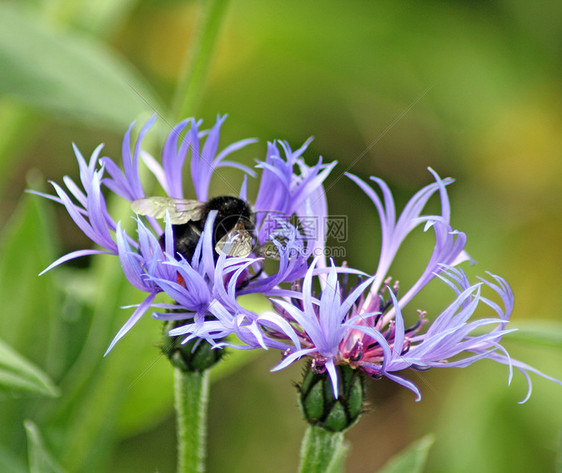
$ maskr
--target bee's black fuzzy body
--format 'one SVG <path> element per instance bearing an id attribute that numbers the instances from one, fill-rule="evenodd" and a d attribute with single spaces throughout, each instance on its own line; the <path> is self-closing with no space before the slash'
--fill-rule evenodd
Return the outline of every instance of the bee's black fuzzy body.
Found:
<path id="1" fill-rule="evenodd" d="M 219 196 L 211 199 L 202 205 L 201 211 L 202 215 L 200 219 L 196 220 L 191 220 L 184 224 L 177 224 L 172 226 L 174 237 L 174 250 L 175 254 L 179 253 L 190 263 L 210 212 L 214 210 L 218 211 L 213 228 L 213 247 L 239 224 L 243 229 L 253 235 L 255 228 L 255 216 L 249 204 L 243 200 L 239 198 L 231 196 Z M 214 255 L 216 261 L 218 254 L 215 250 Z M 163 235 L 160 242 L 163 244 Z"/>

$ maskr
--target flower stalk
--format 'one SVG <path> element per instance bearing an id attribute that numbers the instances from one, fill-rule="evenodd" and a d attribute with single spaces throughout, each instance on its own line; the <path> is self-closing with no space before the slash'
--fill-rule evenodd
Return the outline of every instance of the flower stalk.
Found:
<path id="1" fill-rule="evenodd" d="M 339 473 L 343 471 L 345 456 L 347 449 L 347 445 L 345 444 L 343 432 L 331 432 L 321 427 L 313 425 L 309 425 L 304 435 L 301 447 L 301 461 L 299 473 Z"/>
<path id="2" fill-rule="evenodd" d="M 209 369 L 221 360 L 225 350 L 219 349 L 213 349 L 211 345 L 202 340 L 194 341 L 184 344 L 178 343 L 178 339 L 167 336 L 167 332 L 175 326 L 175 322 L 169 321 L 164 324 L 162 352 L 167 357 L 174 368 L 174 400 L 176 416 L 177 454 L 177 473 L 201 473 L 205 471 L 207 420 L 209 389 Z"/>
<path id="3" fill-rule="evenodd" d="M 209 371 L 185 371 L 179 368 L 174 368 L 174 391 L 177 431 L 177 473 L 203 473 L 205 469 L 207 422 L 207 414 L 209 391 Z"/>
<path id="4" fill-rule="evenodd" d="M 343 471 L 343 465 L 347 449 L 343 436 L 344 432 L 356 423 L 364 408 L 364 380 L 360 372 L 347 366 L 336 366 L 339 376 L 337 397 L 334 397 L 331 381 L 326 372 L 317 373 L 310 363 L 305 370 L 302 383 L 298 386 L 300 407 L 305 418 L 309 425 L 302 440 L 300 473 L 312 473 L 321 472 L 338 473 Z"/>

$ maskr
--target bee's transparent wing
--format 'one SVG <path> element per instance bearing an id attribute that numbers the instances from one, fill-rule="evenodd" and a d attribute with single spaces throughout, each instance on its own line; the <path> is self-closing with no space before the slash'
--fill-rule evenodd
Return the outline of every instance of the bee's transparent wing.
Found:
<path id="1" fill-rule="evenodd" d="M 228 256 L 239 257 L 248 257 L 252 251 L 252 246 L 253 238 L 251 234 L 243 228 L 237 226 L 218 241 L 215 247 L 215 251 L 220 254 L 226 249 Z"/>
<path id="2" fill-rule="evenodd" d="M 154 197 L 148 197 L 139 199 L 132 202 L 131 207 L 134 212 L 141 215 L 150 216 L 159 219 L 165 219 L 168 211 L 171 223 L 175 225 L 187 223 L 191 220 L 196 221 L 202 219 L 202 203 L 198 201 L 194 200 L 177 199 L 169 197 L 159 196 Z"/>

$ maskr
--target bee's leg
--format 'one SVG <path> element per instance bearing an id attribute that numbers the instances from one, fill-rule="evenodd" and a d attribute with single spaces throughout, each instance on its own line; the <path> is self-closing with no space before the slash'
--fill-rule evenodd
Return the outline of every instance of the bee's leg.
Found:
<path id="1" fill-rule="evenodd" d="M 243 281 L 242 282 L 238 288 L 239 289 L 243 289 L 247 287 L 250 283 L 260 277 L 264 270 L 262 266 L 255 274 L 248 278 Z"/>

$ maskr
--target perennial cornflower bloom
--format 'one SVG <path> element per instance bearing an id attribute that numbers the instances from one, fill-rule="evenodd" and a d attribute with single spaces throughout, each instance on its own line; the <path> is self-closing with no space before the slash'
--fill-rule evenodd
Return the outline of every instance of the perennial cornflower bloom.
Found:
<path id="1" fill-rule="evenodd" d="M 244 293 L 261 292 L 276 293 L 279 284 L 302 278 L 308 269 L 307 260 L 313 252 L 323 251 L 323 239 L 302 233 L 286 219 L 294 215 L 297 219 L 327 211 L 322 183 L 336 163 L 324 165 L 321 158 L 314 167 L 307 167 L 302 156 L 309 142 L 293 152 L 287 143 L 281 142 L 282 155 L 276 142 L 269 143 L 265 161 L 255 164 L 262 174 L 255 204 L 256 244 L 261 245 L 269 241 L 279 260 L 278 271 L 267 275 L 263 268 L 263 259 L 252 253 L 245 258 L 217 257 L 216 226 L 221 224 L 221 211 L 211 210 L 195 231 L 202 234 L 193 246 L 194 253 L 187 258 L 176 250 L 175 244 L 178 228 L 167 213 L 164 229 L 154 216 L 137 217 L 136 236 L 132 236 L 110 216 L 103 193 L 109 192 L 132 203 L 148 197 L 141 175 L 141 160 L 161 186 L 165 200 L 184 199 L 184 173 L 188 156 L 191 179 L 196 200 L 203 203 L 210 199 L 210 182 L 215 170 L 221 167 L 237 168 L 245 173 L 237 192 L 239 201 L 247 200 L 247 175 L 255 176 L 255 172 L 246 166 L 225 159 L 232 153 L 256 141 L 252 139 L 240 140 L 218 152 L 220 129 L 226 117 L 219 117 L 211 130 L 199 131 L 201 123 L 193 119 L 184 120 L 173 128 L 164 143 L 161 163 L 141 148 L 142 140 L 157 119 L 155 115 L 142 128 L 131 150 L 132 123 L 123 139 L 121 166 L 108 157 L 100 157 L 102 145 L 98 146 L 87 163 L 75 145 L 74 147 L 80 170 L 80 186 L 67 176 L 63 180 L 67 190 L 52 182 L 57 195 L 37 194 L 63 204 L 76 225 L 101 249 L 84 249 L 67 254 L 50 265 L 44 272 L 74 258 L 96 254 L 116 255 L 129 282 L 147 295 L 111 342 L 108 351 L 128 332 L 153 304 L 157 293 L 167 293 L 175 303 L 157 306 L 175 310 L 168 316 L 161 314 L 160 318 L 178 320 L 185 318 L 198 325 L 208 316 L 220 318 L 219 313 L 221 291 L 216 288 L 229 285 L 232 298 Z M 227 248 L 233 244 L 231 236 L 226 243 Z"/>
<path id="2" fill-rule="evenodd" d="M 304 357 L 310 360 L 310 369 L 317 374 L 326 372 L 331 382 L 334 397 L 338 398 L 340 385 L 337 366 L 347 366 L 375 379 L 385 377 L 411 390 L 421 399 L 419 388 L 401 373 L 409 369 L 417 371 L 435 367 L 465 367 L 481 359 L 490 359 L 510 366 L 510 381 L 513 367 L 519 369 L 528 381 L 529 390 L 524 402 L 532 392 L 528 371 L 562 384 L 525 364 L 511 359 L 500 343 L 503 336 L 511 330 L 506 329 L 513 306 L 513 295 L 509 286 L 501 277 L 490 274 L 490 280 L 482 279 L 476 284 L 470 284 L 463 271 L 455 266 L 469 258 L 464 250 L 466 235 L 450 227 L 450 208 L 446 188 L 452 179 L 441 180 L 435 172 L 430 170 L 437 181 L 425 187 L 413 196 L 397 220 L 393 197 L 385 183 L 377 178 L 372 178 L 382 191 L 383 199 L 367 184 L 355 176 L 349 175 L 366 193 L 378 211 L 382 228 L 382 247 L 377 270 L 372 277 L 359 277 L 356 287 L 347 287 L 348 274 L 341 275 L 347 269 L 331 266 L 328 270 L 318 271 L 316 259 L 309 269 L 300 288 L 282 298 L 271 299 L 278 312 L 290 325 L 290 330 L 268 329 L 268 337 L 285 343 L 282 348 L 284 358 L 273 370 L 279 370 Z M 434 249 L 426 267 L 415 284 L 402 296 L 398 297 L 398 284 L 388 277 L 388 271 L 402 242 L 411 231 L 422 223 L 436 235 Z M 415 323 L 407 328 L 403 311 L 414 296 L 434 277 L 439 277 L 455 292 L 454 300 L 431 321 L 425 312 L 420 311 Z M 437 191 L 440 195 L 441 213 L 437 215 L 422 215 L 424 205 Z M 313 278 L 318 278 L 322 291 L 318 297 L 313 290 Z M 501 299 L 501 305 L 482 293 L 485 288 Z M 477 308 L 489 311 L 483 317 L 477 317 Z"/>

